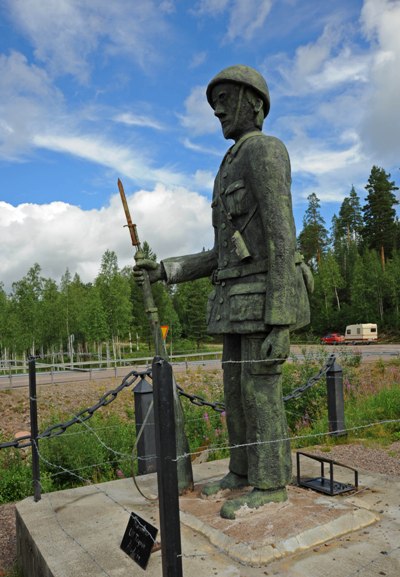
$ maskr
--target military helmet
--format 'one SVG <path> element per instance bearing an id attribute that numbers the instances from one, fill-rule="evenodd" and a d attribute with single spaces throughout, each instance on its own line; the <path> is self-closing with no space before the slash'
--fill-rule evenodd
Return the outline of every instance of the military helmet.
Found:
<path id="1" fill-rule="evenodd" d="M 263 101 L 264 117 L 268 115 L 270 108 L 270 101 L 269 90 L 265 80 L 259 72 L 253 68 L 243 65 L 234 65 L 224 69 L 215 76 L 209 83 L 206 92 L 208 102 L 213 107 L 211 95 L 214 87 L 218 84 L 224 82 L 230 82 L 247 86 L 256 91 Z"/>

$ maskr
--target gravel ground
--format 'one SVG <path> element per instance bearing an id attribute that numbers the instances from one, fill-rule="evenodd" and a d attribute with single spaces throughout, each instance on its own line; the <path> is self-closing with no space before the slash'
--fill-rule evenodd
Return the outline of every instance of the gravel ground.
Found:
<path id="1" fill-rule="evenodd" d="M 366 446 L 361 443 L 356 443 L 345 445 L 339 445 L 331 447 L 329 451 L 321 450 L 321 447 L 313 447 L 307 448 L 307 452 L 312 452 L 335 460 L 341 463 L 346 464 L 361 470 L 400 477 L 400 441 L 384 448 Z M 0 577 L 5 577 L 16 561 L 15 505 L 11 504 L 0 506 Z"/>

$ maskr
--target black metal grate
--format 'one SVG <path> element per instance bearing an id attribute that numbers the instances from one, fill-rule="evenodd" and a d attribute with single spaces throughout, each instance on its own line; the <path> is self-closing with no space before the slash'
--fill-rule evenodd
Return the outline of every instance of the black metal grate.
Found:
<path id="1" fill-rule="evenodd" d="M 297 473 L 297 484 L 304 487 L 333 496 L 339 494 L 357 489 L 358 487 L 358 471 L 351 467 L 337 462 L 331 459 L 300 451 L 296 451 Z M 300 456 L 304 456 L 310 458 L 319 462 L 321 467 L 321 473 L 319 477 L 311 478 L 301 478 L 300 461 Z M 344 468 L 354 472 L 354 484 L 338 482 L 334 480 L 334 466 Z M 329 465 L 329 478 L 325 478 L 325 465 Z"/>

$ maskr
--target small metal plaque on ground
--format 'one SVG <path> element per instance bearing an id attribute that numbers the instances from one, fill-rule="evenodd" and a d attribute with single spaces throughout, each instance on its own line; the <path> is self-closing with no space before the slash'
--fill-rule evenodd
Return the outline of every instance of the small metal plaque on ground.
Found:
<path id="1" fill-rule="evenodd" d="M 146 569 L 152 550 L 156 540 L 158 529 L 134 513 L 131 513 L 125 533 L 121 543 L 121 549 L 135 561 L 138 565 L 144 569 Z"/>

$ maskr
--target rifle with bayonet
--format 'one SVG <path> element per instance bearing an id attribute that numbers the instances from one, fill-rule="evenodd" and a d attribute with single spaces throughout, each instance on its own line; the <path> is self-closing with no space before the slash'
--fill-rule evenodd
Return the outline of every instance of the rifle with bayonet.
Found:
<path id="1" fill-rule="evenodd" d="M 155 354 L 168 361 L 168 355 L 165 344 L 161 331 L 158 310 L 155 304 L 153 296 L 148 272 L 145 268 L 141 268 L 142 276 L 142 286 L 144 306 L 151 326 L 155 349 Z M 175 418 L 176 432 L 177 455 L 189 454 L 189 445 L 184 430 L 184 419 L 183 412 L 175 380 L 173 376 Z M 145 258 L 138 235 L 136 226 L 132 221 L 122 182 L 118 178 L 118 186 L 124 210 L 128 228 L 130 233 L 132 244 L 136 249 L 134 259 L 137 264 Z M 186 457 L 177 461 L 179 493 L 193 489 L 193 477 L 190 457 Z"/>

